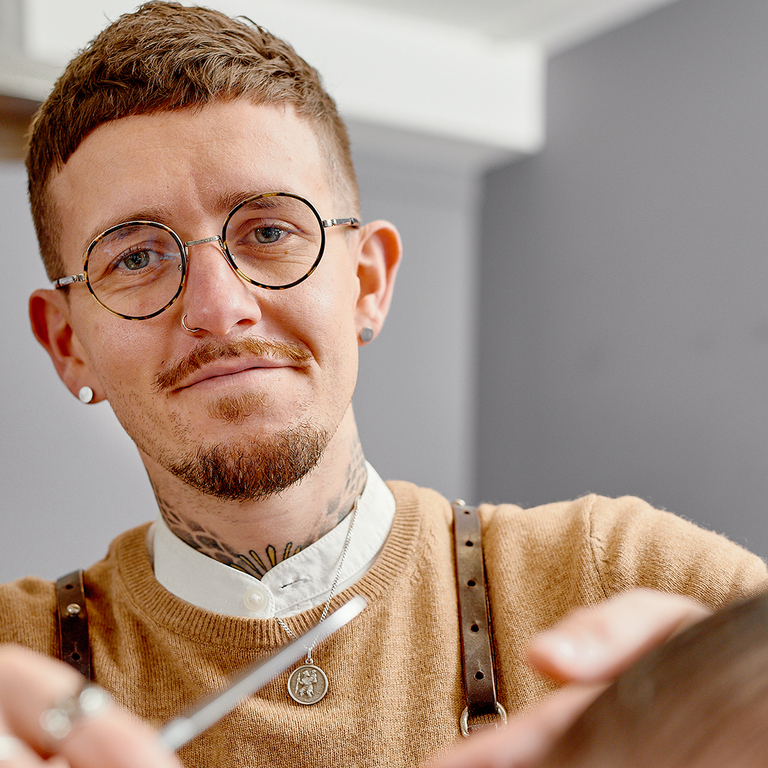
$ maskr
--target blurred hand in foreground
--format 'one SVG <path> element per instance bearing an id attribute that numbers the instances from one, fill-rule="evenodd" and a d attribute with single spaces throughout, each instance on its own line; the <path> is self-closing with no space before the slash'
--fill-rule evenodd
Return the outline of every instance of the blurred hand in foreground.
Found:
<path id="1" fill-rule="evenodd" d="M 162 748 L 154 730 L 112 702 L 102 689 L 89 687 L 79 674 L 64 664 L 12 645 L 2 645 L 0 649 L 0 764 L 5 768 L 30 768 L 34 766 L 82 768 L 182 768 L 177 758 Z"/>
<path id="2" fill-rule="evenodd" d="M 557 740 L 612 680 L 648 651 L 683 629 L 705 618 L 712 611 L 690 598 L 643 589 L 632 589 L 597 605 L 575 611 L 552 628 L 536 636 L 529 647 L 529 660 L 538 670 L 567 685 L 535 706 L 511 718 L 505 728 L 476 735 L 458 745 L 456 749 L 430 763 L 429 768 L 533 768 Z"/>

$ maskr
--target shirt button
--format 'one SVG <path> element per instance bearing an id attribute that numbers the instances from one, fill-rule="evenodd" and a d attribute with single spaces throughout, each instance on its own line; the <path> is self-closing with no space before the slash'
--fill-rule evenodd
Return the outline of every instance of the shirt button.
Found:
<path id="1" fill-rule="evenodd" d="M 260 586 L 252 588 L 245 592 L 243 599 L 244 605 L 249 611 L 257 613 L 263 613 L 269 608 L 269 595 L 264 587 Z"/>

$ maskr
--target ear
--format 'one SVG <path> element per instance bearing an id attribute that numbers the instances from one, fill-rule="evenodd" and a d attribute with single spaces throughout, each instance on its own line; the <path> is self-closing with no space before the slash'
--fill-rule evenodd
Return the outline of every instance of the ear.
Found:
<path id="1" fill-rule="evenodd" d="M 97 377 L 91 368 L 82 346 L 71 324 L 70 313 L 66 297 L 58 290 L 39 289 L 30 296 L 29 309 L 31 325 L 36 338 L 49 354 L 59 376 L 72 394 L 76 397 L 83 386 L 90 386 L 94 393 L 93 403 L 104 399 Z"/>
<path id="2" fill-rule="evenodd" d="M 356 321 L 358 336 L 364 327 L 371 327 L 374 337 L 380 332 L 389 309 L 396 275 L 402 255 L 402 246 L 398 230 L 387 221 L 373 221 L 361 228 L 357 269 L 360 291 L 356 306 Z"/>

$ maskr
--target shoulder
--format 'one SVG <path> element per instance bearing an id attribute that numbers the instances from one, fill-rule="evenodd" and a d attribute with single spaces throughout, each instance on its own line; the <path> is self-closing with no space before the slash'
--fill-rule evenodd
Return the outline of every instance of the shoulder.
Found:
<path id="1" fill-rule="evenodd" d="M 762 560 L 724 537 L 669 512 L 657 509 L 636 497 L 608 498 L 590 495 L 576 500 L 551 504 L 525 510 L 512 505 L 482 505 L 481 511 L 490 559 L 508 563 L 509 558 L 521 557 L 542 576 L 560 579 L 570 576 L 606 595 L 636 586 L 643 586 L 686 594 L 714 606 L 749 594 L 768 585 L 768 573 Z"/>
<path id="2" fill-rule="evenodd" d="M 55 616 L 56 600 L 54 583 L 37 577 L 27 577 L 10 583 L 0 584 L 0 642 L 21 644 L 48 655 L 55 655 L 57 647 Z"/>
<path id="3" fill-rule="evenodd" d="M 483 504 L 478 509 L 489 536 L 523 538 L 541 541 L 548 546 L 557 543 L 568 546 L 581 546 L 587 538 L 597 547 L 612 541 L 628 546 L 632 544 L 643 546 L 659 540 L 682 545 L 687 538 L 696 541 L 708 540 L 716 544 L 727 541 L 721 537 L 669 512 L 655 508 L 639 498 L 628 496 L 613 499 L 592 494 L 574 500 L 558 502 L 525 509 L 511 504 Z M 672 542 L 667 541 L 669 536 L 673 537 Z"/>
<path id="4" fill-rule="evenodd" d="M 425 519 L 430 519 L 442 526 L 450 526 L 452 522 L 452 513 L 451 504 L 443 495 L 432 489 L 418 486 L 408 481 L 395 481 L 389 480 L 386 484 L 394 496 L 399 515 L 412 514 Z"/>
<path id="5" fill-rule="evenodd" d="M 10 583 L 0 584 L 0 643 L 17 643 L 31 648 L 45 654 L 56 656 L 58 652 L 58 634 L 56 614 L 56 586 L 55 581 L 34 577 L 27 577 Z M 110 602 L 120 571 L 142 557 L 147 560 L 145 543 L 147 525 L 143 525 L 122 534 L 113 541 L 105 558 L 88 568 L 84 575 L 86 598 L 90 615 L 102 604 Z"/>

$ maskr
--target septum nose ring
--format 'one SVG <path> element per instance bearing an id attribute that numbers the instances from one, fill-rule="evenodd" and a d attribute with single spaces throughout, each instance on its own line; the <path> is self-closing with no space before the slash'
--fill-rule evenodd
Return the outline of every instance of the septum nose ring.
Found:
<path id="1" fill-rule="evenodd" d="M 187 314 L 185 313 L 181 319 L 181 324 L 184 330 L 189 333 L 192 334 L 199 332 L 201 329 L 200 327 L 194 328 L 189 328 L 186 324 L 185 319 L 186 321 Z"/>

